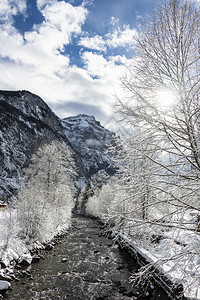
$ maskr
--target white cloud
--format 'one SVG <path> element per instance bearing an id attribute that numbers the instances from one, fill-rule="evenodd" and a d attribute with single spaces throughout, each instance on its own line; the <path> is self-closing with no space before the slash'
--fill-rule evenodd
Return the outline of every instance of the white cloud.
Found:
<path id="1" fill-rule="evenodd" d="M 105 51 L 107 50 L 106 43 L 106 42 L 102 36 L 96 35 L 95 36 L 91 38 L 89 37 L 81 37 L 80 42 L 79 40 L 79 45 L 84 47 L 90 49 L 101 51 Z"/>
<path id="2" fill-rule="evenodd" d="M 11 16 L 21 13 L 25 13 L 26 9 L 26 0 L 2 0 L 0 4 L 0 16 L 1 22 L 12 23 L 13 21 L 13 17 Z"/>
<path id="3" fill-rule="evenodd" d="M 94 0 L 83 0 L 82 6 L 94 6 Z M 73 1 L 74 1 L 75 0 L 73 0 Z"/>
<path id="4" fill-rule="evenodd" d="M 0 89 L 14 89 L 12 90 L 26 89 L 41 96 L 50 106 L 54 107 L 55 112 L 61 117 L 65 117 L 70 114 L 70 111 L 60 110 L 59 107 L 64 107 L 63 104 L 70 102 L 90 105 L 97 108 L 104 113 L 106 119 L 111 113 L 112 104 L 114 100 L 113 95 L 115 91 L 119 88 L 119 79 L 130 62 L 125 56 L 112 56 L 105 59 L 102 55 L 96 54 L 86 51 L 82 53 L 82 60 L 85 66 L 83 69 L 70 65 L 70 57 L 62 52 L 64 46 L 70 44 L 73 35 L 81 35 L 81 28 L 87 16 L 88 12 L 84 5 L 74 7 L 70 4 L 63 1 L 51 0 L 38 0 L 37 5 L 44 17 L 43 23 L 33 27 L 32 31 L 26 32 L 22 35 L 14 28 L 13 23 L 12 15 L 21 13 L 26 11 L 25 1 L 19 0 L 14 0 L 15 5 L 11 7 L 11 1 L 5 1 L 5 7 L 0 3 L 0 15 L 4 16 L 2 25 L 0 25 Z M 112 33 L 107 34 L 105 37 L 97 36 L 91 38 L 87 37 L 81 40 L 85 47 L 106 51 L 107 47 L 113 47 L 129 45 L 132 43 L 130 36 L 136 32 L 128 27 L 124 27 L 123 30 L 118 29 Z"/>
<path id="5" fill-rule="evenodd" d="M 56 0 L 36 0 L 37 6 L 37 7 L 40 11 L 44 11 L 43 10 L 46 6 L 50 6 L 56 3 Z"/>
<path id="6" fill-rule="evenodd" d="M 72 35 L 77 34 L 81 32 L 81 27 L 86 17 L 87 11 L 82 7 L 74 7 L 64 2 L 57 2 L 51 6 L 46 6 L 43 12 L 46 20 L 34 31 L 26 32 L 23 37 L 15 28 L 11 26 L 8 28 L 4 26 L 0 27 L 0 57 L 7 58 L 17 64 L 20 64 L 24 66 L 32 66 L 35 72 L 38 72 L 38 75 L 43 74 L 57 74 L 61 75 L 69 64 L 69 57 L 60 54 L 60 50 L 63 50 L 64 45 L 69 44 Z"/>
<path id="7" fill-rule="evenodd" d="M 7 88 L 12 89 L 29 89 L 43 96 L 50 101 L 55 101 L 58 94 L 56 88 L 65 83 L 65 91 L 67 82 L 65 81 L 66 71 L 70 74 L 69 61 L 69 57 L 60 52 L 64 46 L 70 43 L 71 36 L 81 32 L 81 26 L 84 22 L 87 15 L 87 11 L 83 6 L 76 7 L 64 2 L 51 1 L 51 6 L 49 2 L 42 11 L 45 18 L 44 22 L 33 29 L 33 31 L 25 32 L 23 36 L 15 29 L 10 21 L 8 25 L 6 19 L 0 27 L 0 68 L 1 72 L 0 83 L 0 88 L 3 89 Z M 13 15 L 13 9 L 9 3 L 4 7 L 0 5 L 2 14 L 4 9 L 8 9 L 7 15 Z M 24 9 L 22 5 L 17 10 L 22 12 L 23 8 Z M 47 2 L 41 1 L 40 6 Z"/>
<path id="8" fill-rule="evenodd" d="M 128 46 L 132 48 L 134 47 L 134 38 L 137 34 L 137 33 L 136 29 L 131 29 L 129 25 L 125 25 L 122 30 L 119 28 L 112 33 L 107 34 L 106 39 L 107 37 L 107 43 L 108 47 L 112 48 L 117 47 L 124 47 Z"/>
<path id="9" fill-rule="evenodd" d="M 42 11 L 43 16 L 45 17 L 45 21 L 47 25 L 51 25 L 51 27 L 55 28 L 61 32 L 62 32 L 64 38 L 65 38 L 69 37 L 71 33 L 77 33 L 77 34 L 81 32 L 81 26 L 84 22 L 87 14 L 87 10 L 83 7 L 74 7 L 68 3 L 67 3 L 63 1 L 61 2 L 57 2 L 50 6 L 46 6 Z M 67 44 L 69 41 L 68 39 Z"/>
<path id="10" fill-rule="evenodd" d="M 86 68 L 88 72 L 91 76 L 97 76 L 103 79 L 110 78 L 110 77 L 114 79 L 119 71 L 119 69 L 121 73 L 122 66 L 116 66 L 114 60 L 108 60 L 103 57 L 103 55 L 100 55 L 96 53 L 89 52 L 85 52 L 82 54 L 82 58 L 85 64 Z M 115 73 L 115 77 L 114 75 Z"/>
<path id="11" fill-rule="evenodd" d="M 119 23 L 119 19 L 116 19 L 116 18 L 112 16 L 111 19 L 110 23 L 111 25 L 115 25 Z"/>
<path id="12" fill-rule="evenodd" d="M 105 35 L 104 37 L 97 35 L 93 37 L 82 37 L 79 42 L 79 46 L 83 46 L 86 48 L 100 51 L 105 52 L 108 48 L 112 48 L 123 47 L 123 48 L 128 47 L 132 49 L 134 48 L 134 38 L 137 34 L 137 33 L 136 29 L 131 29 L 129 25 L 124 25 L 122 31 L 120 27 L 119 26 L 114 32 L 110 32 Z"/>
<path id="13" fill-rule="evenodd" d="M 115 93 L 119 91 L 120 82 L 120 78 L 127 72 L 127 67 L 128 69 L 131 65 L 133 60 L 132 59 L 128 59 L 124 56 L 116 55 L 118 56 L 113 56 L 109 57 L 106 59 L 100 54 L 89 52 L 84 52 L 82 55 L 82 59 L 83 61 L 88 74 L 94 78 L 97 78 L 95 83 L 100 82 L 104 84 L 104 89 L 109 97 Z"/>
<path id="14" fill-rule="evenodd" d="M 122 92 L 121 88 L 120 79 L 127 71 L 127 68 L 131 66 L 132 62 L 132 59 L 128 59 L 124 56 L 112 56 L 105 59 L 102 55 L 95 53 L 89 52 L 85 52 L 81 55 L 84 62 L 87 73 L 95 78 L 99 78 L 93 81 L 96 83 L 96 90 L 101 91 L 104 95 L 99 103 L 101 109 L 110 113 L 111 113 L 113 104 L 115 100 L 115 94 L 120 96 Z M 120 63 L 117 66 L 116 63 Z M 103 101 L 104 98 L 107 101 Z"/>

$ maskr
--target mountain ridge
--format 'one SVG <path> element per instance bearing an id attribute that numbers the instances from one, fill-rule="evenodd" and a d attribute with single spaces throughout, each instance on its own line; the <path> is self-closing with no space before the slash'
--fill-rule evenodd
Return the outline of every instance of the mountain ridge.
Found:
<path id="1" fill-rule="evenodd" d="M 65 142 L 71 149 L 74 154 L 75 159 L 80 170 L 80 176 L 88 178 L 100 170 L 108 168 L 108 174 L 109 170 L 110 157 L 106 154 L 107 144 L 111 143 L 115 134 L 106 129 L 92 116 L 83 114 L 73 117 L 69 117 L 61 120 L 40 97 L 28 91 L 1 91 L 0 92 L 0 199 L 4 195 L 9 198 L 13 193 L 17 192 L 20 185 L 20 181 L 23 176 L 23 169 L 28 166 L 32 154 L 36 152 L 40 146 L 53 140 L 57 140 Z"/>

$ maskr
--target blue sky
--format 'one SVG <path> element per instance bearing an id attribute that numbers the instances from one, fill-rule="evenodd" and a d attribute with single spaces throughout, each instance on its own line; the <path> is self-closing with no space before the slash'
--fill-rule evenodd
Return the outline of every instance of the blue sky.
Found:
<path id="1" fill-rule="evenodd" d="M 120 78 L 131 65 L 134 54 L 134 45 L 133 38 L 137 33 L 137 23 L 150 13 L 157 0 L 71 0 L 67 1 L 53 0 L 3 0 L 0 4 L 0 89 L 7 89 L 11 90 L 26 89 L 42 97 L 60 118 L 81 113 L 92 114 L 105 125 L 113 115 L 112 108 L 115 99 L 115 94 L 120 94 Z"/>

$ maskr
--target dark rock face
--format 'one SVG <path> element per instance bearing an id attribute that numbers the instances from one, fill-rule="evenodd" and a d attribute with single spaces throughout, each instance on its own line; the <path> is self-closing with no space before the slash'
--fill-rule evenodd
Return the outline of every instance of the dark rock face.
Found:
<path id="1" fill-rule="evenodd" d="M 55 139 L 64 141 L 69 144 L 68 140 L 64 134 L 62 126 L 59 119 L 41 98 L 27 91 L 20 91 L 16 92 L 10 91 L 0 91 L 0 199 L 4 194 L 7 198 L 18 189 L 20 178 L 22 175 L 22 169 L 28 165 L 32 154 L 36 152 L 39 147 L 43 144 L 50 142 Z"/>
<path id="2" fill-rule="evenodd" d="M 63 119 L 62 122 L 66 136 L 74 149 L 78 154 L 82 162 L 86 177 L 88 178 L 100 170 L 104 169 L 110 175 L 114 173 L 114 170 L 110 167 L 111 159 L 110 154 L 106 153 L 109 145 L 111 145 L 114 139 L 115 134 L 106 129 L 92 116 L 82 114 L 76 116 Z"/>

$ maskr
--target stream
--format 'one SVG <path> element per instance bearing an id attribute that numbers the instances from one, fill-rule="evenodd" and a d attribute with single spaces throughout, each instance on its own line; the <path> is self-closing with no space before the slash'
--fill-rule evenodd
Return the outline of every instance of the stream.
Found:
<path id="1" fill-rule="evenodd" d="M 55 300 L 59 299 L 76 300 L 101 300 L 105 299 L 110 300 L 137 299 L 158 299 L 165 300 L 169 299 L 162 289 L 153 285 L 149 294 L 136 287 L 132 287 L 129 281 L 132 272 L 139 267 L 132 257 L 125 250 L 121 250 L 109 239 L 103 235 L 103 230 L 97 221 L 80 215 L 73 215 L 72 222 L 72 227 L 69 232 L 65 237 L 59 238 L 60 243 L 56 245 L 52 251 L 42 251 L 44 258 L 28 267 L 24 269 L 24 276 L 18 281 L 13 281 L 11 290 L 7 291 L 5 298 L 11 300 L 13 299 L 22 300 L 30 299 L 35 300 L 50 299 Z"/>

